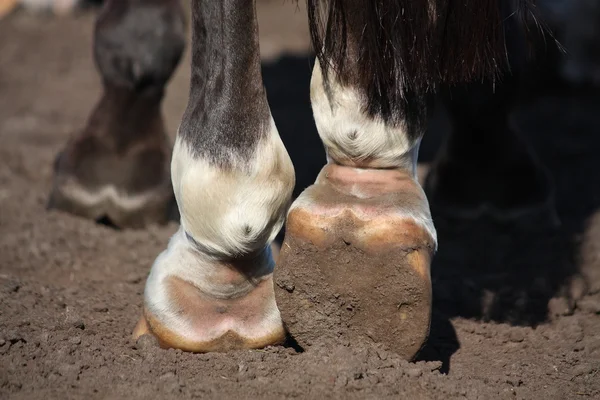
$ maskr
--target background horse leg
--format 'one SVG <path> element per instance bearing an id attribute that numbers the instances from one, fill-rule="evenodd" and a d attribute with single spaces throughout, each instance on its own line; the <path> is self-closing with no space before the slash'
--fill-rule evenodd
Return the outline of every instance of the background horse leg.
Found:
<path id="1" fill-rule="evenodd" d="M 91 114 L 84 129 L 73 135 L 56 159 L 54 187 L 50 196 L 49 206 L 94 220 L 107 220 L 119 227 L 142 227 L 150 223 L 166 223 L 174 208 L 174 199 L 170 182 L 169 166 L 171 155 L 171 146 L 165 130 L 161 109 L 165 86 L 175 70 L 185 47 L 184 17 L 177 1 L 167 0 L 151 2 L 123 1 L 114 0 L 106 3 L 97 20 L 93 47 L 96 64 L 102 77 L 104 89 L 101 98 Z"/>
<path id="2" fill-rule="evenodd" d="M 425 189 L 434 212 L 458 218 L 473 218 L 487 216 L 499 221 L 515 220 L 536 215 L 549 221 L 555 220 L 553 189 L 548 172 L 538 160 L 533 151 L 520 137 L 510 122 L 509 116 L 519 91 L 518 80 L 513 77 L 495 86 L 491 84 L 473 84 L 465 87 L 447 88 L 441 94 L 450 116 L 452 128 L 427 177 Z"/>
<path id="3" fill-rule="evenodd" d="M 510 63 L 510 72 L 499 79 L 461 85 L 444 85 L 440 96 L 449 114 L 451 125 L 451 130 L 426 179 L 425 189 L 434 212 L 458 218 L 472 218 L 487 216 L 499 221 L 522 219 L 545 225 L 558 223 L 554 203 L 554 189 L 548 172 L 537 158 L 534 152 L 520 136 L 510 118 L 512 112 L 518 103 L 524 103 L 530 100 L 541 76 L 540 71 L 558 50 L 555 42 L 525 22 L 512 17 L 512 10 L 503 10 L 507 18 L 505 25 L 507 59 Z"/>

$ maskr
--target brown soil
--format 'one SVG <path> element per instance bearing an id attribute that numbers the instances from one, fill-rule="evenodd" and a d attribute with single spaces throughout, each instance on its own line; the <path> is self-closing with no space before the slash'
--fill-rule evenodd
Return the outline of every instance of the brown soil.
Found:
<path id="1" fill-rule="evenodd" d="M 145 341 L 133 344 L 129 336 L 140 314 L 144 279 L 152 262 L 176 229 L 176 224 L 139 231 L 119 231 L 58 212 L 46 212 L 45 206 L 51 185 L 53 159 L 71 132 L 81 127 L 99 95 L 99 79 L 92 66 L 90 45 L 93 14 L 57 19 L 16 14 L 0 23 L 0 296 L 0 398 L 30 399 L 163 398 L 365 398 L 572 399 L 600 397 L 600 183 L 598 97 L 574 93 L 546 95 L 518 113 L 517 121 L 552 172 L 557 186 L 557 206 L 562 225 L 555 230 L 541 226 L 455 221 L 435 216 L 441 247 L 433 263 L 434 309 L 431 337 L 418 362 L 411 364 L 372 344 L 326 338 L 306 347 L 302 354 L 287 346 L 225 354 L 191 354 L 157 349 Z M 265 65 L 265 80 L 275 119 L 296 164 L 299 190 L 311 183 L 323 162 L 323 153 L 311 119 L 308 104 L 309 60 L 303 56 Z M 295 6 L 277 1 L 269 8 L 261 5 L 261 17 L 274 23 L 264 27 L 262 40 L 271 57 L 282 49 L 277 43 L 292 43 L 296 52 L 306 48 L 306 30 L 291 35 L 302 22 L 301 12 L 284 24 Z M 189 57 L 185 59 L 170 87 L 164 108 L 168 129 L 173 135 L 186 102 Z M 422 150 L 423 160 L 430 160 L 445 125 L 434 123 Z"/>

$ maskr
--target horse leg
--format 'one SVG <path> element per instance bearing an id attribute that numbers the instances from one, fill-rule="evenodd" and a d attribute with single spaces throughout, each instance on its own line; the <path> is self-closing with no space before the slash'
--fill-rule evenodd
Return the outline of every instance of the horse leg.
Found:
<path id="1" fill-rule="evenodd" d="M 314 117 L 328 156 L 328 162 L 313 185 L 303 192 L 291 207 L 276 274 L 276 297 L 285 323 L 300 345 L 309 345 L 325 338 L 378 341 L 408 359 L 412 359 L 424 344 L 429 332 L 432 298 L 429 266 L 437 244 L 436 232 L 431 218 L 428 201 L 416 178 L 417 152 L 425 130 L 427 94 L 437 85 L 473 81 L 496 76 L 504 65 L 506 44 L 503 26 L 505 2 L 490 0 L 481 2 L 433 0 L 329 1 L 309 0 L 309 16 L 313 40 L 319 61 L 312 72 L 311 95 Z M 521 8 L 531 6 L 526 0 L 517 5 Z"/>
<path id="2" fill-rule="evenodd" d="M 185 47 L 185 24 L 182 10 L 177 1 L 163 0 L 148 2 L 110 0 L 106 3 L 97 20 L 93 45 L 95 61 L 103 81 L 103 94 L 88 119 L 86 126 L 71 138 L 56 159 L 54 184 L 48 206 L 93 220 L 108 218 L 117 227 L 142 227 L 150 223 L 166 223 L 174 208 L 174 199 L 170 182 L 170 169 L 171 145 L 165 131 L 161 108 L 165 86 L 175 70 Z"/>
<path id="3" fill-rule="evenodd" d="M 275 273 L 277 302 L 290 333 L 301 346 L 309 346 L 327 338 L 350 341 L 365 339 L 381 343 L 409 360 L 422 348 L 429 332 L 432 296 L 429 266 L 437 245 L 436 234 L 425 195 L 416 178 L 417 153 L 426 123 L 425 95 L 411 92 L 402 99 L 392 99 L 386 108 L 382 101 L 374 100 L 368 88 L 368 74 L 358 64 L 357 55 L 363 52 L 362 34 L 375 27 L 361 17 L 364 4 L 359 1 L 345 1 L 348 20 L 347 52 L 342 66 L 325 77 L 322 62 L 315 62 L 311 83 L 311 101 L 316 125 L 326 151 L 328 160 L 315 182 L 296 199 L 290 209 L 286 226 L 286 234 Z"/>
<path id="4" fill-rule="evenodd" d="M 488 84 L 474 84 L 442 90 L 442 98 L 450 115 L 452 129 L 431 168 L 424 185 L 432 208 L 436 215 L 467 219 L 485 216 L 500 222 L 507 221 L 529 221 L 545 225 L 557 223 L 552 184 L 547 170 L 537 158 L 534 152 L 520 136 L 510 122 L 509 116 L 521 91 L 519 76 L 513 76 L 496 85 Z"/>
<path id="5" fill-rule="evenodd" d="M 275 300 L 272 275 L 274 264 L 269 244 L 282 227 L 294 184 L 294 170 L 290 159 L 279 136 L 271 115 L 261 77 L 257 20 L 254 0 L 192 0 L 193 35 L 191 87 L 189 101 L 178 132 L 173 154 L 172 181 L 181 216 L 181 227 L 171 240 L 166 250 L 156 259 L 146 283 L 143 314 L 133 333 L 134 339 L 146 334 L 154 335 L 162 347 L 172 347 L 194 352 L 217 351 L 240 348 L 258 348 L 284 341 L 285 333 Z"/>

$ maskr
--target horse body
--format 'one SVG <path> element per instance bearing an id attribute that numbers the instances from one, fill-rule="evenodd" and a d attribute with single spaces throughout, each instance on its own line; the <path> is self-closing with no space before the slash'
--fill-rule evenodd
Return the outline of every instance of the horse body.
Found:
<path id="1" fill-rule="evenodd" d="M 108 0 L 98 18 L 94 46 L 96 62 L 104 83 L 104 94 L 83 131 L 73 137 L 57 160 L 55 184 L 49 205 L 89 218 L 107 217 L 119 227 L 138 227 L 167 220 L 172 200 L 176 200 L 182 224 L 164 252 L 154 262 L 146 285 L 143 314 L 133 336 L 155 335 L 162 346 L 194 351 L 218 351 L 282 343 L 290 333 L 303 346 L 320 336 L 367 337 L 387 345 L 410 360 L 423 346 L 429 331 L 432 298 L 429 266 L 438 244 L 427 198 L 416 177 L 417 150 L 426 128 L 427 97 L 438 86 L 484 79 L 477 102 L 467 94 L 457 100 L 447 96 L 455 128 L 443 159 L 430 176 L 426 190 L 435 201 L 451 198 L 457 209 L 470 210 L 475 184 L 487 172 L 524 168 L 523 182 L 540 182 L 508 199 L 497 194 L 515 183 L 510 179 L 481 196 L 503 214 L 526 207 L 546 207 L 549 194 L 540 167 L 507 125 L 507 113 L 518 84 L 507 85 L 499 97 L 490 91 L 510 62 L 506 53 L 507 41 L 502 21 L 514 11 L 505 1 L 450 2 L 446 0 L 381 0 L 365 3 L 358 0 L 308 1 L 311 34 L 318 53 L 310 88 L 314 118 L 329 160 L 314 184 L 293 201 L 294 169 L 271 115 L 261 77 L 255 0 L 192 0 L 192 70 L 189 99 L 172 153 L 164 131 L 159 108 L 165 87 L 185 47 L 182 10 L 177 0 Z M 475 172 L 468 151 L 475 144 L 499 153 Z M 334 295 L 349 303 L 360 302 L 350 316 L 331 311 L 328 299 Z M 287 216 L 286 236 L 276 268 L 270 246 Z M 313 320 L 326 318 L 328 323 L 316 328 Z"/>

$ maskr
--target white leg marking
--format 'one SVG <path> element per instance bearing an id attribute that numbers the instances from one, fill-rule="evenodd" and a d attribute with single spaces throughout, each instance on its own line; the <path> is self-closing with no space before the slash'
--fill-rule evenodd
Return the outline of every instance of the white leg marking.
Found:
<path id="1" fill-rule="evenodd" d="M 35 11 L 39 11 L 51 9 L 58 13 L 65 13 L 71 11 L 76 5 L 80 3 L 80 0 L 21 0 L 20 2 L 27 8 Z"/>
<path id="2" fill-rule="evenodd" d="M 277 132 L 274 122 L 271 120 L 270 135 L 258 145 L 257 151 L 249 165 L 240 164 L 228 170 L 221 170 L 202 159 L 194 157 L 187 144 L 178 137 L 175 144 L 172 162 L 172 180 L 175 194 L 181 215 L 181 223 L 185 230 L 199 243 L 213 254 L 226 258 L 234 257 L 260 250 L 273 240 L 284 223 L 285 215 L 290 203 L 291 193 L 295 183 L 293 165 Z"/>
<path id="3" fill-rule="evenodd" d="M 168 288 L 166 279 L 176 277 L 189 283 L 198 289 L 198 295 L 209 300 L 241 298 L 258 284 L 272 277 L 274 265 L 269 244 L 274 238 L 283 224 L 294 184 L 294 169 L 271 118 L 268 136 L 259 145 L 250 163 L 238 163 L 226 171 L 202 159 L 194 156 L 185 141 L 178 135 L 174 148 L 171 171 L 173 185 L 181 215 L 181 227 L 171 240 L 167 249 L 160 254 L 153 265 L 145 288 L 145 304 L 149 311 L 171 330 L 191 340 L 204 341 L 218 338 L 231 330 L 244 337 L 265 337 L 282 326 L 280 316 L 274 299 L 267 301 L 264 309 L 257 310 L 256 321 L 249 323 L 224 314 L 220 322 L 200 331 L 186 317 L 181 315 Z M 227 273 L 232 267 L 229 263 L 237 257 L 264 250 L 268 252 L 257 262 L 250 279 L 239 272 Z"/>
<path id="4" fill-rule="evenodd" d="M 367 115 L 364 110 L 366 100 L 354 89 L 341 86 L 338 82 L 330 78 L 329 92 L 325 91 L 323 77 L 318 60 L 314 67 L 311 82 L 311 98 L 313 113 L 319 134 L 325 146 L 329 158 L 341 164 L 352 166 L 375 168 L 386 168 L 401 167 L 412 170 L 416 168 L 416 150 L 418 150 L 418 140 L 413 141 L 407 136 L 405 123 L 395 127 L 381 120 Z"/>
<path id="5" fill-rule="evenodd" d="M 203 256 L 190 242 L 186 236 L 182 226 L 170 240 L 168 248 L 159 255 L 153 265 L 145 287 L 145 305 L 150 312 L 159 318 L 161 322 L 172 331 L 192 341 L 208 341 L 219 338 L 229 331 L 234 331 L 243 337 L 265 337 L 279 327 L 281 323 L 280 313 L 274 301 L 269 303 L 267 308 L 259 310 L 262 315 L 258 324 L 245 324 L 241 321 L 232 318 L 221 321 L 218 325 L 212 326 L 210 331 L 198 332 L 190 321 L 180 314 L 171 297 L 173 293 L 169 294 L 166 280 L 170 277 L 177 277 L 194 285 L 202 294 L 217 298 L 239 297 L 253 289 L 253 283 L 245 281 L 218 284 L 214 278 L 224 266 L 220 265 L 220 261 Z M 260 279 L 266 279 L 272 276 L 273 263 L 262 266 L 263 271 L 255 271 L 265 273 Z"/>
<path id="6" fill-rule="evenodd" d="M 141 208 L 155 200 L 157 196 L 156 192 L 156 188 L 137 194 L 133 195 L 121 192 L 111 184 L 105 186 L 99 189 L 92 191 L 82 186 L 76 182 L 71 180 L 61 186 L 61 194 L 66 197 L 81 205 L 89 207 L 94 207 L 103 204 L 109 203 L 125 211 L 133 211 Z"/>
<path id="7" fill-rule="evenodd" d="M 349 87 L 344 87 L 332 78 L 326 91 L 324 81 L 318 60 L 314 67 L 311 82 L 311 99 L 315 121 L 321 138 L 325 146 L 329 161 L 348 166 L 357 167 L 356 171 L 360 173 L 366 168 L 400 168 L 410 172 L 417 185 L 417 158 L 421 138 L 412 139 L 408 136 L 406 124 L 393 125 L 387 124 L 381 119 L 371 117 L 364 111 L 366 102 L 359 92 Z M 396 211 L 398 217 L 412 220 L 426 230 L 437 244 L 437 236 L 425 194 L 421 192 L 422 201 L 417 204 L 399 204 Z M 309 193 L 303 193 L 294 203 L 290 209 L 301 208 L 310 210 L 316 203 Z M 351 194 L 359 198 L 371 197 L 368 193 L 363 192 L 363 187 L 357 184 L 351 190 Z M 358 219 L 369 220 L 371 216 L 364 214 L 359 207 L 352 211 Z M 333 217 L 347 211 L 342 207 L 331 209 L 329 215 Z M 318 176 L 316 185 L 325 180 L 323 176 Z"/>

